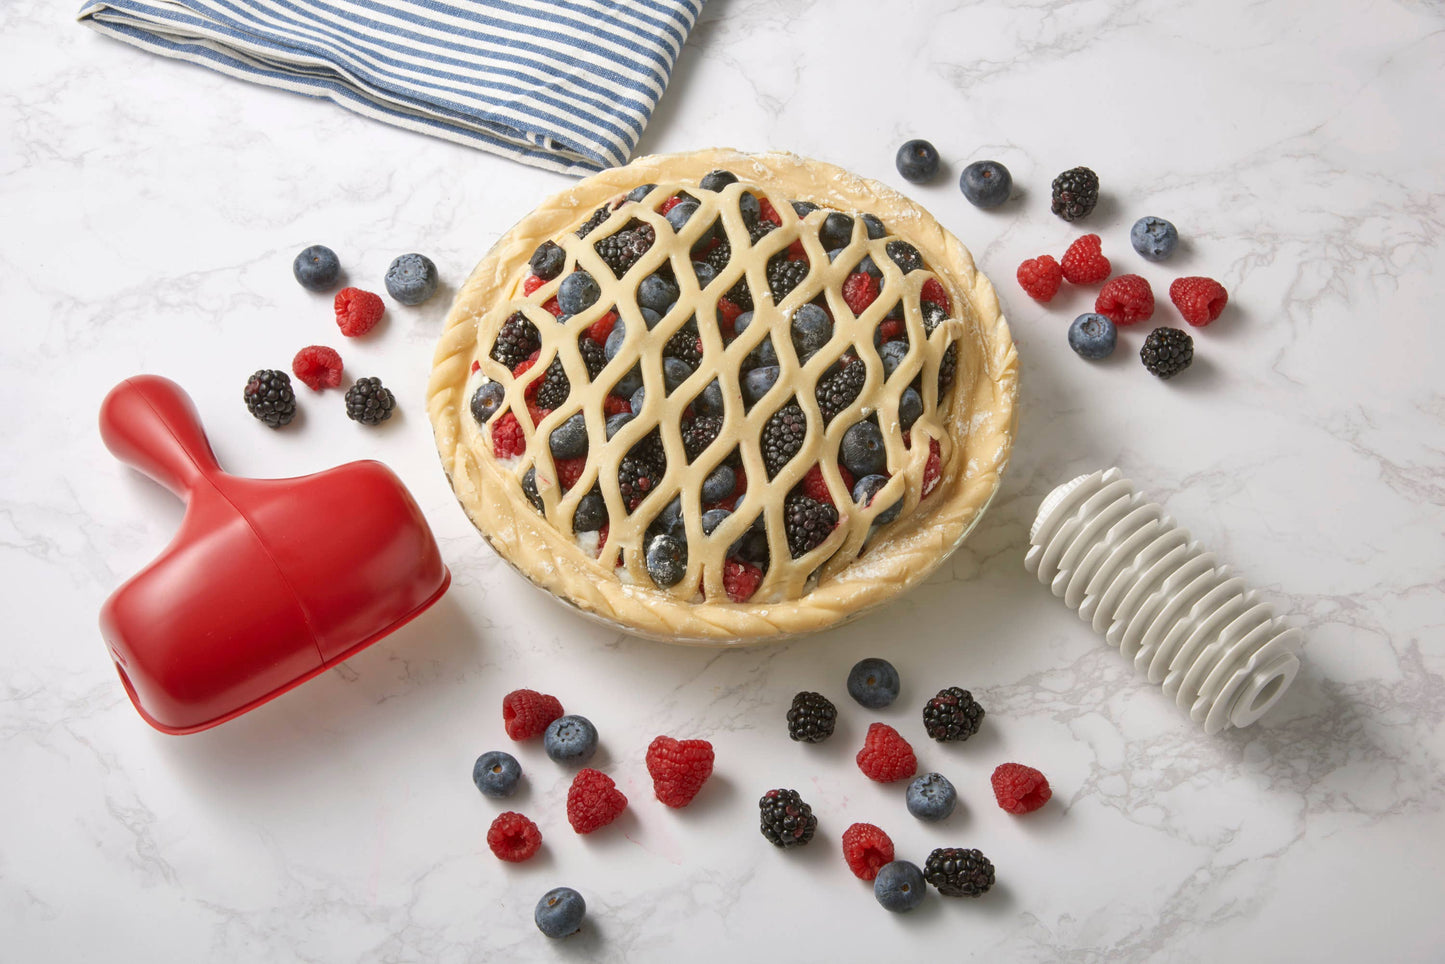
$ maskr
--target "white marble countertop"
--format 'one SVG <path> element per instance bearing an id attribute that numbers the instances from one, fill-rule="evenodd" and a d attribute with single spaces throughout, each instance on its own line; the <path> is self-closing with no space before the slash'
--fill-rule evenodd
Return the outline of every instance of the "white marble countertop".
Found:
<path id="1" fill-rule="evenodd" d="M 463 518 L 438 467 L 423 409 L 423 386 L 447 298 L 390 313 L 382 331 L 340 346 L 351 373 L 380 375 L 399 395 L 400 415 L 379 432 L 346 421 L 339 395 L 303 396 L 304 419 L 276 435 L 253 423 L 239 399 L 244 376 L 314 342 L 337 342 L 326 302 L 291 281 L 290 258 L 308 242 L 334 246 L 356 282 L 375 289 L 394 254 L 428 252 L 454 285 L 502 230 L 567 179 L 359 119 L 343 110 L 144 55 L 74 25 L 71 5 L 22 0 L 0 8 L 0 308 L 5 316 L 0 534 L 7 630 L 0 637 L 0 923 L 6 960 L 744 960 L 1216 961 L 1441 960 L 1445 779 L 1445 396 L 1442 392 L 1444 20 L 1439 4 L 1226 1 L 1183 11 L 1161 1 L 913 3 L 711 0 L 642 146 L 656 152 L 720 144 L 812 154 L 903 187 L 891 157 L 907 136 L 929 136 L 948 159 L 948 177 L 911 192 L 968 243 L 999 285 L 1023 359 L 1022 417 L 1013 465 L 983 525 L 940 573 L 903 601 L 843 629 L 789 645 L 719 653 L 622 639 L 559 608 L 500 563 Z M 368 456 L 395 467 L 425 509 L 456 581 L 428 616 L 258 712 L 201 735 L 169 738 L 149 729 L 127 703 L 95 628 L 101 600 L 166 544 L 180 517 L 179 503 L 108 456 L 94 426 L 99 399 L 122 377 L 147 370 L 176 378 L 194 395 L 223 464 L 244 475 L 293 475 Z M 1048 487 L 1079 472 L 1116 463 L 1305 629 L 1304 671 L 1277 710 L 1254 728 L 1207 738 L 1029 576 L 1022 565 L 1027 526 Z M 1092 366 L 1071 355 L 1063 332 L 1091 296 L 1067 291 L 1048 309 L 1022 296 L 1012 276 L 1022 258 L 1061 251 L 1079 231 L 1048 214 L 1048 180 L 1077 163 L 1099 171 L 1107 194 L 1091 221 L 1120 270 L 1141 271 L 1163 295 L 1176 273 L 1213 274 L 1231 290 L 1228 314 L 1196 337 L 1198 361 L 1172 384 L 1155 381 L 1134 360 L 1143 332 L 1126 331 L 1116 359 Z M 496 808 L 470 786 L 471 759 L 501 745 L 500 696 L 523 685 L 554 693 L 601 728 L 604 764 L 634 803 L 618 827 L 581 839 L 564 822 L 565 775 L 532 744 L 517 751 L 529 776 L 516 805 L 540 822 L 547 844 L 530 865 L 502 866 L 482 841 Z M 979 846 L 998 865 L 999 885 L 984 901 L 929 900 L 911 917 L 889 916 L 841 863 L 838 834 L 856 819 L 880 823 L 916 863 L 935 845 Z M 868 784 L 851 759 L 870 718 L 894 721 L 961 790 L 962 812 L 935 828 L 907 816 L 900 788 Z M 672 813 L 652 800 L 641 751 L 659 732 L 713 740 L 719 771 L 692 809 Z M 797 786 L 820 813 L 819 839 L 803 853 L 779 853 L 758 837 L 755 798 L 771 786 Z M 916 712 L 934 688 L 967 685 L 989 710 L 982 733 L 962 746 L 926 742 Z M 1040 766 L 1056 791 L 1046 810 L 1018 820 L 993 805 L 986 777 L 1006 759 Z M 846 700 L 844 674 L 858 657 L 887 654 L 906 678 L 897 707 L 872 716 Z M 582 889 L 592 910 L 586 935 L 552 946 L 530 923 L 537 896 L 560 882 Z M 844 717 L 831 744 L 805 748 L 786 739 L 782 713 L 804 687 L 832 694 Z M 954 184 L 962 164 L 990 156 L 1012 168 L 1019 196 L 994 214 L 971 209 Z M 1149 266 L 1127 248 L 1127 226 L 1144 213 L 1172 218 L 1187 239 L 1174 263 Z"/>

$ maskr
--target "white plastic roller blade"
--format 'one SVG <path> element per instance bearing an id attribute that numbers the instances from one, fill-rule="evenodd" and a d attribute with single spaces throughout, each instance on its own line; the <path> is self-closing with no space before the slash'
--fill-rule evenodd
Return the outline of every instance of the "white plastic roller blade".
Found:
<path id="1" fill-rule="evenodd" d="M 1076 478 L 1056 488 L 1045 498 L 1031 529 L 1025 567 L 1100 633 L 1208 733 L 1253 724 L 1279 700 L 1299 672 L 1300 632 L 1287 626 L 1259 596 L 1164 513 L 1161 507 L 1140 495 L 1116 467 Z"/>

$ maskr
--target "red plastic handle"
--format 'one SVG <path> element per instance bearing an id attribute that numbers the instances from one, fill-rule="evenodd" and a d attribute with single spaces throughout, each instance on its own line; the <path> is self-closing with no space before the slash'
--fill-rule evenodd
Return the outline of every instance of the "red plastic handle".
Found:
<path id="1" fill-rule="evenodd" d="M 102 403 L 99 419 L 100 431 L 106 447 L 120 460 L 142 472 L 186 500 L 198 483 L 221 472 L 192 400 L 178 384 L 159 375 L 141 375 L 128 378 L 111 390 Z"/>

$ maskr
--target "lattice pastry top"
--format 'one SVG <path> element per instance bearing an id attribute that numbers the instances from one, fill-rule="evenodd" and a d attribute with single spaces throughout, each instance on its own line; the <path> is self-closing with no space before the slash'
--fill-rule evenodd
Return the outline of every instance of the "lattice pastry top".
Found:
<path id="1" fill-rule="evenodd" d="M 727 642 L 799 633 L 834 624 L 901 591 L 934 569 L 965 535 L 994 491 L 1011 447 L 1017 359 L 991 287 L 961 245 L 920 208 L 884 186 L 790 154 L 747 155 L 721 150 L 647 158 L 601 173 L 550 199 L 499 241 L 458 294 L 436 357 L 428 402 L 444 464 L 464 508 L 500 553 L 535 582 L 579 608 L 640 633 L 678 641 Z"/>

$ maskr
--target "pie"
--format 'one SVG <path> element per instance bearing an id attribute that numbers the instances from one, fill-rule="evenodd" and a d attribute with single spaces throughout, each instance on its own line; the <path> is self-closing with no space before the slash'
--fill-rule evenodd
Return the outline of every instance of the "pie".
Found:
<path id="1" fill-rule="evenodd" d="M 441 459 L 462 507 L 490 544 L 530 581 L 585 613 L 635 634 L 676 642 L 722 644 L 762 641 L 826 629 L 887 601 L 929 576 L 969 533 L 997 489 L 1015 436 L 1018 358 L 992 286 L 957 239 L 912 201 L 885 186 L 830 165 L 785 153 L 747 154 L 718 149 L 649 157 L 592 176 L 550 198 L 501 238 L 462 286 L 449 313 L 428 387 L 428 406 Z"/>

